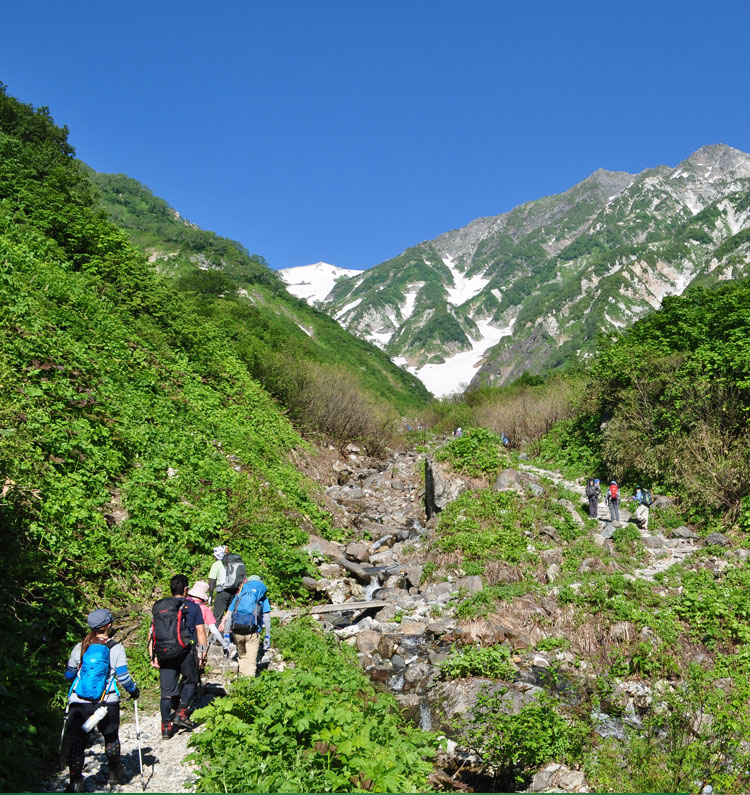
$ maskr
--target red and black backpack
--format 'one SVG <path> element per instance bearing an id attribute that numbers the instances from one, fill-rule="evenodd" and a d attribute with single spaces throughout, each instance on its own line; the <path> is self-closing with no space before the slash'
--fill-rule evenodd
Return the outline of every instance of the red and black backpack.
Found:
<path id="1" fill-rule="evenodd" d="M 188 607 L 184 598 L 172 596 L 163 598 L 155 603 L 152 609 L 152 636 L 153 640 L 152 657 L 162 661 L 178 658 L 184 655 L 191 645 L 190 641 L 186 639 L 187 617 Z"/>

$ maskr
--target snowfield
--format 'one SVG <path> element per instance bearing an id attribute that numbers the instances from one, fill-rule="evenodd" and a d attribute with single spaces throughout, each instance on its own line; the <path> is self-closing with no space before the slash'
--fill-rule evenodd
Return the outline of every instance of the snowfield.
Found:
<path id="1" fill-rule="evenodd" d="M 314 264 L 283 269 L 278 271 L 287 286 L 287 290 L 293 295 L 306 301 L 311 304 L 318 301 L 324 301 L 339 278 L 349 278 L 362 274 L 360 270 L 342 268 L 323 262 L 319 262 Z"/>

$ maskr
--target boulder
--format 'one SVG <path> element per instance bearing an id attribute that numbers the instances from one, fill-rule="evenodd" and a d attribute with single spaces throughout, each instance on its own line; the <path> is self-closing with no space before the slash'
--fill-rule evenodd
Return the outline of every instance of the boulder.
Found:
<path id="1" fill-rule="evenodd" d="M 339 578 L 345 575 L 345 570 L 334 563 L 323 563 L 318 568 L 320 575 L 325 578 L 330 579 L 334 579 Z"/>
<path id="2" fill-rule="evenodd" d="M 520 494 L 523 493 L 523 488 L 521 474 L 517 471 L 509 468 L 501 471 L 497 477 L 493 489 L 501 492 L 510 491 L 514 491 Z"/>
<path id="3" fill-rule="evenodd" d="M 671 535 L 672 538 L 678 538 L 694 540 L 698 540 L 698 535 L 686 526 L 682 525 L 672 530 Z"/>
<path id="4" fill-rule="evenodd" d="M 381 638 L 380 633 L 375 630 L 367 629 L 359 632 L 356 636 L 356 645 L 359 652 L 368 655 L 372 655 L 379 647 L 379 642 Z"/>
<path id="5" fill-rule="evenodd" d="M 418 684 L 425 680 L 430 674 L 430 666 L 423 662 L 416 662 L 407 666 L 405 674 L 405 682 L 413 686 Z"/>
<path id="6" fill-rule="evenodd" d="M 303 550 L 314 554 L 317 553 L 326 557 L 333 558 L 339 558 L 343 556 L 343 549 L 341 545 L 335 542 L 328 541 L 318 536 L 311 534 L 308 543 L 302 547 Z"/>
<path id="7" fill-rule="evenodd" d="M 425 497 L 426 511 L 428 520 L 435 513 L 442 510 L 462 493 L 471 487 L 470 481 L 456 474 L 445 464 L 425 459 Z"/>
<path id="8" fill-rule="evenodd" d="M 396 565 L 395 557 L 389 548 L 370 555 L 370 564 L 373 566 L 389 566 Z"/>
<path id="9" fill-rule="evenodd" d="M 609 521 L 604 523 L 603 527 L 599 529 L 599 534 L 605 539 L 609 539 L 613 538 L 616 530 L 616 526 L 613 522 Z"/>
<path id="10" fill-rule="evenodd" d="M 467 594 L 477 593 L 483 589 L 483 584 L 481 576 L 477 575 L 472 575 L 461 578 L 457 581 L 456 586 L 460 589 L 464 590 Z"/>
<path id="11" fill-rule="evenodd" d="M 381 635 L 377 645 L 377 651 L 384 660 L 388 660 L 393 656 L 398 645 L 398 641 L 393 635 Z"/>
<path id="12" fill-rule="evenodd" d="M 582 771 L 573 770 L 562 764 L 553 763 L 540 770 L 534 777 L 530 786 L 526 791 L 531 793 L 552 792 L 561 792 L 568 793 L 589 792 L 585 776 Z"/>
<path id="13" fill-rule="evenodd" d="M 355 562 L 369 562 L 369 553 L 367 545 L 361 542 L 352 542 L 346 546 L 345 553 L 346 557 Z"/>
<path id="14" fill-rule="evenodd" d="M 540 531 L 540 535 L 549 538 L 553 543 L 557 544 L 561 544 L 561 539 L 558 530 L 554 526 L 549 525 L 543 526 Z"/>
<path id="15" fill-rule="evenodd" d="M 442 582 L 438 583 L 431 583 L 419 588 L 420 592 L 427 601 L 436 601 L 442 598 L 448 597 L 457 591 L 458 587 L 454 583 L 446 582 Z"/>
<path id="16" fill-rule="evenodd" d="M 528 480 L 524 479 L 523 484 L 527 491 L 536 496 L 544 496 L 544 487 L 540 484 L 533 481 Z"/>
<path id="17" fill-rule="evenodd" d="M 716 545 L 717 546 L 726 546 L 730 543 L 728 538 L 724 534 L 716 532 L 711 534 L 705 538 L 704 542 L 706 546 Z"/>
<path id="18" fill-rule="evenodd" d="M 392 604 L 398 607 L 413 607 L 414 603 L 414 598 L 403 589 L 391 588 L 379 588 L 373 594 L 373 599 L 378 600 L 383 600 Z"/>
<path id="19" fill-rule="evenodd" d="M 548 566 L 555 564 L 559 566 L 563 564 L 563 550 L 559 548 L 555 548 L 553 549 L 543 550 L 540 554 L 540 559 L 543 565 Z"/>
<path id="20" fill-rule="evenodd" d="M 397 588 L 402 589 L 406 588 L 406 581 L 402 574 L 393 574 L 388 576 L 383 583 L 383 587 L 390 588 Z"/>
<path id="21" fill-rule="evenodd" d="M 566 499 L 559 499 L 554 501 L 564 508 L 571 516 L 576 524 L 581 528 L 585 527 L 584 519 L 581 517 L 573 503 Z"/>

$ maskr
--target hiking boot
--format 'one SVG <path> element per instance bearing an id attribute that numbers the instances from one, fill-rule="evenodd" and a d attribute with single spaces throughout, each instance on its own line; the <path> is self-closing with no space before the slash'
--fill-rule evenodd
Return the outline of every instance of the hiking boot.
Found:
<path id="1" fill-rule="evenodd" d="M 108 776 L 108 783 L 111 785 L 117 785 L 120 783 L 120 779 L 123 773 L 123 767 L 121 763 L 116 764 L 109 767 Z"/>
<path id="2" fill-rule="evenodd" d="M 174 734 L 174 727 L 172 721 L 168 722 L 162 722 L 161 727 L 161 733 L 162 739 L 171 739 Z"/>
<path id="3" fill-rule="evenodd" d="M 77 793 L 84 792 L 84 781 L 82 777 L 80 778 L 71 779 L 64 791 L 71 793 Z"/>
<path id="4" fill-rule="evenodd" d="M 190 720 L 187 714 L 187 708 L 181 708 L 177 710 L 176 715 L 173 721 L 174 728 L 180 728 L 188 730 L 196 729 L 198 724 L 195 723 Z"/>

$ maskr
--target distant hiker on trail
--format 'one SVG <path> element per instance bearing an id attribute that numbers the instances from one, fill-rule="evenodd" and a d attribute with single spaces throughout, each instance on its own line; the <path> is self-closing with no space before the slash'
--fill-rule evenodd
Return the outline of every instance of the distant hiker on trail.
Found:
<path id="1" fill-rule="evenodd" d="M 209 588 L 209 602 L 213 601 L 215 592 L 219 592 L 223 590 L 226 573 L 222 561 L 225 556 L 228 552 L 228 547 L 224 545 L 219 545 L 214 548 L 212 553 L 214 558 L 209 574 L 208 580 Z"/>
<path id="2" fill-rule="evenodd" d="M 188 592 L 187 596 L 188 600 L 195 602 L 201 610 L 205 626 L 208 632 L 219 644 L 226 648 L 225 642 L 218 628 L 216 619 L 208 603 L 209 595 L 209 586 L 207 582 L 199 580 L 192 587 Z"/>
<path id="3" fill-rule="evenodd" d="M 617 482 L 613 480 L 607 490 L 606 497 L 606 501 L 609 507 L 611 521 L 619 521 L 619 511 L 620 501 L 619 488 Z"/>
<path id="4" fill-rule="evenodd" d="M 90 630 L 83 640 L 74 647 L 67 663 L 65 678 L 72 683 L 68 696 L 67 730 L 70 742 L 69 759 L 70 782 L 66 792 L 84 792 L 83 774 L 86 733 L 96 726 L 103 736 L 108 766 L 108 780 L 111 785 L 118 785 L 123 771 L 120 759 L 119 727 L 120 719 L 120 698 L 116 682 L 126 690 L 132 699 L 138 699 L 140 691 L 128 670 L 125 650 L 119 642 L 110 639 L 113 622 L 112 612 L 104 607 L 89 613 L 87 621 Z M 101 712 L 98 722 L 92 717 L 100 708 Z"/>
<path id="5" fill-rule="evenodd" d="M 650 511 L 650 507 L 653 501 L 651 492 L 647 489 L 637 485 L 635 494 L 632 498 L 636 503 L 636 509 L 635 514 L 637 522 L 642 529 L 648 530 L 648 524 Z"/>
<path id="6" fill-rule="evenodd" d="M 188 709 L 196 687 L 199 683 L 198 660 L 205 652 L 207 641 L 204 621 L 200 607 L 193 601 L 187 599 L 188 581 L 186 576 L 177 574 L 170 581 L 171 596 L 157 601 L 152 608 L 152 622 L 148 643 L 148 647 L 152 665 L 159 668 L 161 701 L 162 739 L 170 739 L 177 728 L 192 730 L 196 725 L 188 717 Z"/>
<path id="7" fill-rule="evenodd" d="M 505 433 L 502 433 L 501 437 L 501 441 L 505 449 L 509 449 L 510 444 L 510 440 L 509 439 Z"/>
<path id="8" fill-rule="evenodd" d="M 227 545 L 214 548 L 213 553 L 216 559 L 209 574 L 209 592 L 213 593 L 213 582 L 217 591 L 213 609 L 214 614 L 220 621 L 226 611 L 228 604 L 237 593 L 241 584 L 244 580 L 246 575 L 245 565 L 240 555 L 229 553 Z"/>
<path id="9" fill-rule="evenodd" d="M 258 575 L 251 575 L 244 582 L 239 592 L 232 601 L 222 624 L 225 642 L 229 640 L 232 635 L 237 648 L 240 675 L 255 677 L 261 629 L 265 629 L 263 648 L 265 652 L 270 646 L 270 603 L 267 596 L 267 588 Z"/>
<path id="10" fill-rule="evenodd" d="M 461 427 L 459 426 L 455 429 L 454 433 L 454 437 L 460 437 L 463 435 L 463 431 Z"/>
<path id="11" fill-rule="evenodd" d="M 588 480 L 585 491 L 585 494 L 588 499 L 589 505 L 589 516 L 596 519 L 598 516 L 598 501 L 601 493 L 600 482 L 598 478 Z"/>

